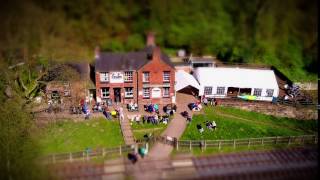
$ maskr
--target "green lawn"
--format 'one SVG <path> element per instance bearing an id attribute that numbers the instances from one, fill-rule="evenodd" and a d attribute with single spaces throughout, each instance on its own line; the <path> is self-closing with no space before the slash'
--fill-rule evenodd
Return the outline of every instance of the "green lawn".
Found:
<path id="1" fill-rule="evenodd" d="M 259 113 L 247 111 L 242 110 L 233 108 L 225 107 L 209 107 L 204 109 L 204 114 L 197 115 L 193 116 L 192 123 L 188 125 L 181 139 L 184 140 L 198 140 L 205 139 L 209 140 L 224 139 L 229 139 L 262 137 L 279 136 L 300 135 L 309 134 L 313 134 L 317 132 L 317 120 L 301 120 L 285 118 L 280 118 Z M 204 123 L 206 120 L 215 121 L 217 125 L 217 129 L 214 131 L 210 131 L 206 128 Z M 196 127 L 197 124 L 201 124 L 205 131 L 201 136 Z"/>
<path id="2" fill-rule="evenodd" d="M 154 124 L 148 123 L 143 124 L 141 123 L 139 124 L 135 122 L 132 122 L 131 128 L 132 126 L 133 133 L 136 139 L 143 139 L 143 136 L 146 134 L 150 134 L 150 133 L 154 136 L 159 136 L 166 128 L 168 126 L 162 123 L 161 123 L 157 125 L 152 125 Z"/>
<path id="3" fill-rule="evenodd" d="M 40 146 L 42 150 L 43 154 L 59 153 L 81 151 L 85 150 L 87 147 L 92 149 L 104 147 L 112 147 L 124 144 L 124 141 L 121 133 L 120 124 L 116 121 L 108 121 L 104 118 L 97 118 L 95 119 L 91 119 L 87 121 L 81 122 L 72 122 L 71 120 L 67 120 L 63 122 L 59 122 L 43 130 L 40 136 L 39 141 Z"/>

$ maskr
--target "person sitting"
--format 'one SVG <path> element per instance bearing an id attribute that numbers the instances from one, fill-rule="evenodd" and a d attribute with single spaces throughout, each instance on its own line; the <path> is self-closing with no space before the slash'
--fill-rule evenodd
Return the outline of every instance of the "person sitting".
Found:
<path id="1" fill-rule="evenodd" d="M 211 124 L 213 129 L 215 130 L 216 129 L 216 125 L 215 121 L 211 121 L 213 122 Z"/>
<path id="2" fill-rule="evenodd" d="M 187 123 L 191 123 L 192 118 L 190 117 L 192 116 L 188 116 L 187 119 Z"/>
<path id="3" fill-rule="evenodd" d="M 155 124 L 158 124 L 159 120 L 158 122 L 159 119 L 157 114 L 154 115 L 154 120 Z"/>
<path id="4" fill-rule="evenodd" d="M 197 124 L 196 126 L 199 132 L 202 134 L 204 130 L 200 124 Z"/>
<path id="5" fill-rule="evenodd" d="M 138 104 L 136 102 L 133 104 L 134 110 L 138 111 Z"/>
<path id="6" fill-rule="evenodd" d="M 206 107 L 208 105 L 208 101 L 207 98 L 205 98 L 204 97 L 203 102 Z"/>
<path id="7" fill-rule="evenodd" d="M 148 116 L 143 116 L 143 124 L 148 121 Z"/>
<path id="8" fill-rule="evenodd" d="M 194 109 L 196 106 L 196 104 L 194 103 L 189 103 L 188 106 L 190 110 Z"/>
<path id="9" fill-rule="evenodd" d="M 132 153 L 128 153 L 128 158 L 134 165 L 136 163 L 138 159 L 136 154 Z"/>
<path id="10" fill-rule="evenodd" d="M 211 122 L 207 121 L 206 120 L 206 124 L 205 122 L 207 128 L 210 130 L 213 130 L 213 127 Z"/>
<path id="11" fill-rule="evenodd" d="M 187 116 L 188 118 L 188 112 L 187 111 L 183 111 L 182 113 L 181 111 L 181 115 L 186 118 Z"/>

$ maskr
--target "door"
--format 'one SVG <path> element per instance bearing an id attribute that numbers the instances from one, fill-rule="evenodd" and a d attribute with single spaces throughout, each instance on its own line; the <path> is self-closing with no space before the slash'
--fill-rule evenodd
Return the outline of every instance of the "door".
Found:
<path id="1" fill-rule="evenodd" d="M 114 102 L 121 102 L 121 88 L 113 88 L 114 92 Z"/>

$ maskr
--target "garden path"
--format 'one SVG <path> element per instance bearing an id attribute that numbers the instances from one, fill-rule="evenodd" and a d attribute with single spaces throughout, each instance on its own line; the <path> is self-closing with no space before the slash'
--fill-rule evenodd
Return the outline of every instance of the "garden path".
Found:
<path id="1" fill-rule="evenodd" d="M 194 113 L 190 110 L 189 110 L 187 105 L 192 102 L 198 101 L 197 100 L 194 96 L 177 92 L 176 97 L 177 111 L 174 116 L 174 117 L 168 125 L 168 126 L 165 131 L 160 135 L 165 136 L 174 137 L 178 139 L 179 139 L 183 133 L 187 125 L 186 120 L 183 116 L 182 118 L 181 112 L 185 111 L 189 111 L 187 112 L 192 115 Z M 164 158 L 169 157 L 172 150 L 173 150 L 173 146 L 172 145 L 164 144 L 160 142 L 157 142 L 152 148 L 149 153 L 148 158 L 158 159 L 159 158 Z"/>

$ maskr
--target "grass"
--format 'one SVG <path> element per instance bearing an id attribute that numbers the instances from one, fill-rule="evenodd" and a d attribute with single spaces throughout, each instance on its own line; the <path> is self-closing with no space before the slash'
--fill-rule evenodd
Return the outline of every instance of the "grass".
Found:
<path id="1" fill-rule="evenodd" d="M 73 122 L 70 120 L 66 120 L 63 122 L 59 122 L 51 126 L 44 129 L 41 134 L 39 139 L 39 143 L 43 154 L 45 155 L 53 153 L 60 153 L 82 151 L 88 148 L 92 149 L 105 147 L 105 148 L 118 146 L 124 144 L 124 141 L 122 136 L 120 127 L 119 122 L 115 121 L 108 121 L 103 118 L 95 118 L 87 121 L 81 122 Z"/>
<path id="2" fill-rule="evenodd" d="M 135 122 L 132 122 L 131 126 L 133 131 L 134 137 L 137 139 L 143 139 L 143 136 L 146 134 L 150 134 L 150 133 L 154 136 L 159 136 L 166 128 L 168 126 L 162 123 L 158 124 L 159 125 L 154 125 L 150 123 L 144 123 L 146 124 L 141 123 L 139 124 Z"/>
<path id="3" fill-rule="evenodd" d="M 183 140 L 200 140 L 204 139 L 209 140 L 226 139 L 249 138 L 259 137 L 282 136 L 313 134 L 317 132 L 317 120 L 301 120 L 286 118 L 281 118 L 254 112 L 246 111 L 234 108 L 224 107 L 206 107 L 203 114 L 193 116 L 191 124 L 189 124 L 181 138 Z M 217 129 L 214 131 L 210 131 L 206 128 L 204 122 L 207 120 L 211 121 L 214 120 L 217 125 Z M 196 127 L 197 124 L 201 124 L 205 130 L 203 134 L 199 133 Z"/>

